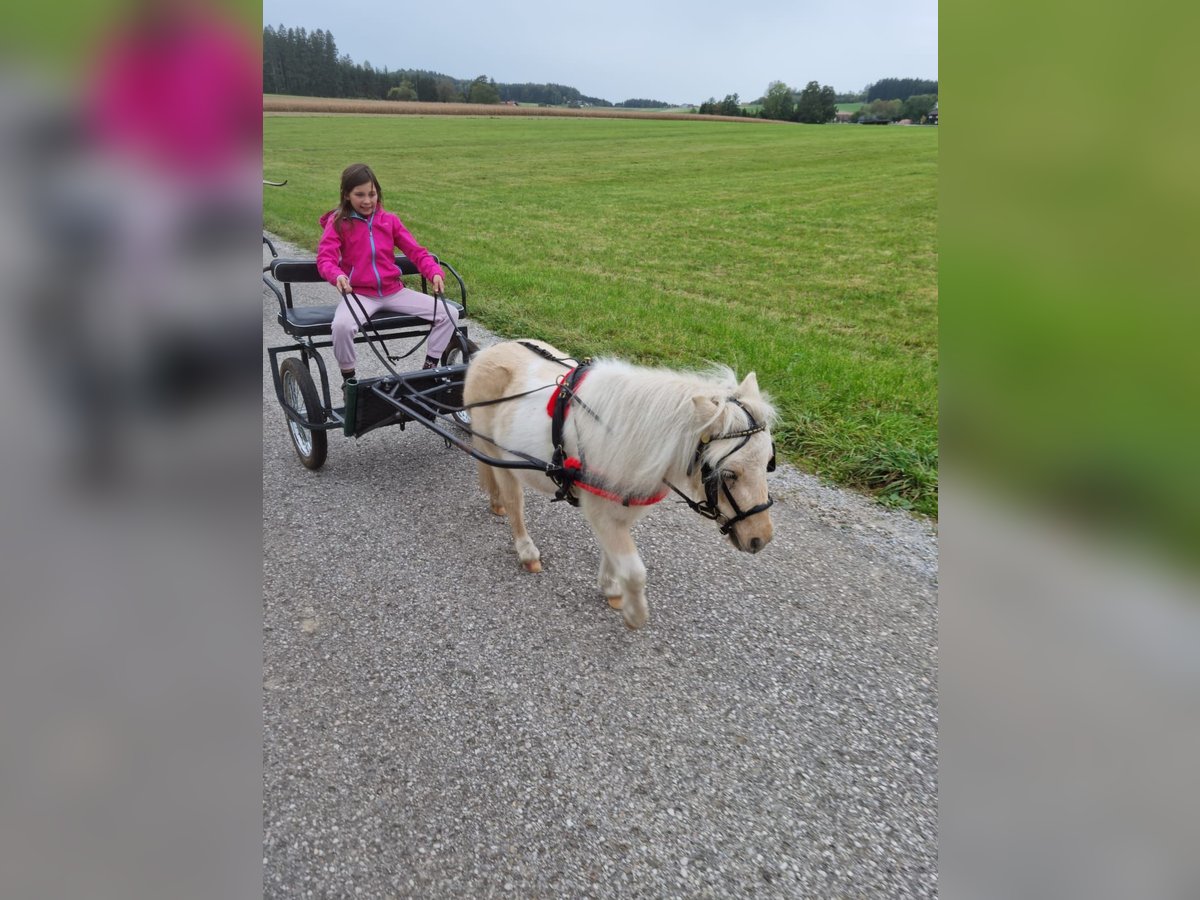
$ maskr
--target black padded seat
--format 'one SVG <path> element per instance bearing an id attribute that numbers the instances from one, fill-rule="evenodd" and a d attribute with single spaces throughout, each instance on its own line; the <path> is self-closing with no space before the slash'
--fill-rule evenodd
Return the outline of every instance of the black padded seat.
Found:
<path id="1" fill-rule="evenodd" d="M 299 336 L 329 335 L 337 304 L 325 306 L 305 306 L 286 309 L 286 320 L 282 315 L 278 316 L 279 323 L 288 334 Z M 382 311 L 370 320 L 381 331 L 428 327 L 430 320 L 417 316 Z M 462 317 L 463 307 L 455 301 L 447 299 L 447 303 Z M 430 296 L 430 311 L 432 315 L 434 298 Z"/>

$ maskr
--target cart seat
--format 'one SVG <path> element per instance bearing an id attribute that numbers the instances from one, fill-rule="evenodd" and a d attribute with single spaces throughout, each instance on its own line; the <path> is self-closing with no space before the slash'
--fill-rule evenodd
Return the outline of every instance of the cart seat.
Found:
<path id="1" fill-rule="evenodd" d="M 337 304 L 323 306 L 313 306 L 295 307 L 286 309 L 286 319 L 282 314 L 278 316 L 279 323 L 288 334 L 299 336 L 330 335 Z M 371 323 L 381 331 L 412 328 L 428 327 L 429 320 L 418 316 L 395 313 L 384 310 L 371 317 Z M 462 316 L 463 306 L 449 298 L 446 302 Z M 361 318 L 361 312 L 355 310 Z M 431 313 L 433 299 L 431 296 Z"/>

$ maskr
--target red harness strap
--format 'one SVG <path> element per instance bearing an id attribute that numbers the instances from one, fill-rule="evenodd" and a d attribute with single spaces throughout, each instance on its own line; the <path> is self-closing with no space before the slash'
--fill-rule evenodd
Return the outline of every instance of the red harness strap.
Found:
<path id="1" fill-rule="evenodd" d="M 569 380 L 571 376 L 576 370 L 577 366 L 566 371 L 557 381 L 557 385 L 550 397 L 547 406 L 547 414 L 553 418 L 556 406 L 562 393 L 563 387 Z M 580 386 L 590 370 L 585 368 L 575 385 L 576 390 Z M 563 416 L 564 422 L 569 414 L 570 408 L 569 400 L 564 409 Z"/>
<path id="2" fill-rule="evenodd" d="M 563 463 L 563 468 L 572 470 L 579 473 L 570 483 L 604 499 L 627 506 L 645 506 L 652 505 L 664 499 L 670 491 L 665 488 L 659 493 L 649 497 L 624 497 L 599 486 L 582 481 L 583 466 L 581 460 L 576 457 L 568 457 Z M 576 368 L 572 368 L 561 376 L 555 390 L 552 394 L 547 405 L 547 414 L 553 419 L 564 385 L 568 383 Z M 574 384 L 574 389 L 576 392 L 589 371 L 586 367 Z M 564 422 L 570 411 L 570 397 L 563 406 L 562 418 Z"/>
<path id="3" fill-rule="evenodd" d="M 573 484 L 597 496 L 627 506 L 648 506 L 659 502 L 667 496 L 670 490 L 666 489 L 655 495 L 648 497 L 623 497 L 605 489 L 585 482 L 580 478 L 576 478 Z M 564 467 L 582 472 L 582 463 L 577 457 L 569 457 L 564 463 Z"/>

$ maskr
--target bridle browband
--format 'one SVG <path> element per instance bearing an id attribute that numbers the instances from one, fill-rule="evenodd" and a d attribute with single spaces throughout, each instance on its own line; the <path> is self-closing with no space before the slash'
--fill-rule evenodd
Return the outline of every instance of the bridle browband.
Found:
<path id="1" fill-rule="evenodd" d="M 669 482 L 664 482 L 686 502 L 691 509 L 706 518 L 718 522 L 722 535 L 728 535 L 738 523 L 770 508 L 774 502 L 769 494 L 766 502 L 745 510 L 740 509 L 727 484 L 720 476 L 720 466 L 728 458 L 742 449 L 753 435 L 766 431 L 766 425 L 758 422 L 748 408 L 734 396 L 728 400 L 743 410 L 749 419 L 749 426 L 741 430 L 701 438 L 687 472 L 690 477 L 699 463 L 705 494 L 705 501 L 696 501 Z M 742 438 L 738 444 L 712 464 L 703 461 L 704 447 L 715 441 Z M 725 516 L 719 509 L 719 490 L 723 490 L 734 513 L 732 517 Z M 772 442 L 772 454 L 767 466 L 767 472 L 774 472 L 776 465 L 774 445 Z"/>

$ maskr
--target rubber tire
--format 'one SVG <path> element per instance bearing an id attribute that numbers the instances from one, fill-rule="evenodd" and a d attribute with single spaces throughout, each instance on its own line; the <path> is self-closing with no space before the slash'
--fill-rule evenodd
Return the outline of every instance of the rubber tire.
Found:
<path id="1" fill-rule="evenodd" d="M 294 380 L 302 398 L 304 409 L 300 411 L 306 415 L 309 421 L 322 424 L 326 418 L 326 412 L 320 401 L 315 384 L 307 368 L 299 358 L 291 357 L 283 361 L 280 368 L 280 377 L 287 397 L 289 379 Z M 313 430 L 305 428 L 285 415 L 285 422 L 294 447 L 303 465 L 310 470 L 317 470 L 326 462 L 328 450 L 328 438 L 326 430 Z M 308 453 L 300 440 L 297 436 L 297 430 L 307 435 Z"/>
<path id="2" fill-rule="evenodd" d="M 457 365 L 469 362 L 472 355 L 480 349 L 477 345 L 457 332 L 443 353 L 439 364 L 443 366 Z M 451 418 L 462 427 L 469 430 L 471 422 L 470 413 L 467 409 L 450 414 Z"/>

